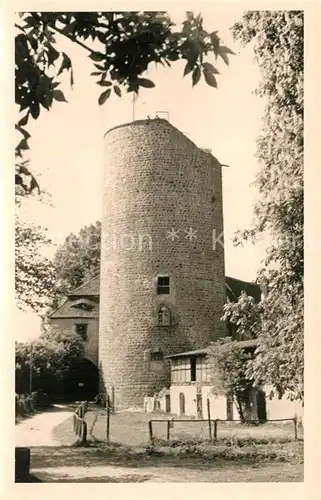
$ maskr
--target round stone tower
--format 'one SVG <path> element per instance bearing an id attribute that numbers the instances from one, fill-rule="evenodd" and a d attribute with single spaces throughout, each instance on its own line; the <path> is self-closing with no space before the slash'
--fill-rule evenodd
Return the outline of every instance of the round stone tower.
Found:
<path id="1" fill-rule="evenodd" d="M 212 340 L 224 334 L 224 326 L 220 320 L 225 299 L 225 289 L 221 165 L 209 152 L 200 149 L 165 119 L 137 121 L 110 129 L 105 136 L 105 166 L 103 216 L 102 223 L 99 358 L 101 385 L 110 393 L 114 391 L 116 407 L 142 406 L 144 395 L 152 395 L 170 383 L 167 355 L 206 347 Z"/>

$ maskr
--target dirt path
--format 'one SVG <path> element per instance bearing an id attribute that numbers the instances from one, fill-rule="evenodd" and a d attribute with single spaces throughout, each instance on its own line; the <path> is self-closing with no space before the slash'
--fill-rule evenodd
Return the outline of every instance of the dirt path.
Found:
<path id="1" fill-rule="evenodd" d="M 65 447 L 51 448 L 37 447 L 31 449 L 31 474 L 41 482 L 89 482 L 93 483 L 110 482 L 116 483 L 139 482 L 235 482 L 298 482 L 303 481 L 303 464 L 274 462 L 262 463 L 244 463 L 222 460 L 204 461 L 200 458 L 179 456 L 123 456 L 107 455 L 104 451 L 93 448 L 71 448 Z"/>
<path id="2" fill-rule="evenodd" d="M 15 427 L 15 446 L 19 447 L 48 446 L 56 446 L 60 444 L 53 435 L 52 430 L 72 415 L 72 411 L 67 406 L 61 405 L 54 405 L 52 410 L 37 414 L 19 423 Z"/>
<path id="3" fill-rule="evenodd" d="M 32 473 L 43 482 L 111 482 L 116 483 L 139 482 L 207 482 L 211 483 L 224 482 L 297 482 L 303 481 L 303 466 L 287 464 L 270 464 L 252 468 L 248 466 L 234 466 L 202 468 L 203 469 L 184 467 L 183 462 L 181 466 L 156 466 L 133 467 L 111 466 L 107 465 L 101 466 L 66 466 L 51 468 L 33 468 Z"/>

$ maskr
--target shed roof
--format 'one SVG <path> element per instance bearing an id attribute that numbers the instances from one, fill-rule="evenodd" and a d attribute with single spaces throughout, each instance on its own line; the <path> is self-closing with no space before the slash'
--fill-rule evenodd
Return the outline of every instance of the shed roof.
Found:
<path id="1" fill-rule="evenodd" d="M 167 356 L 165 357 L 168 359 L 181 357 L 192 356 L 204 356 L 208 355 L 209 347 L 201 349 L 188 351 L 187 351 Z M 257 346 L 257 339 L 248 339 L 250 340 L 239 341 L 235 341 L 240 349 L 253 348 Z"/>
<path id="2" fill-rule="evenodd" d="M 236 301 L 243 291 L 247 293 L 247 295 L 252 296 L 258 303 L 261 298 L 261 289 L 259 284 L 251 282 L 247 282 L 239 279 L 229 277 L 225 277 L 225 281 L 227 293 L 228 298 L 232 301 Z"/>

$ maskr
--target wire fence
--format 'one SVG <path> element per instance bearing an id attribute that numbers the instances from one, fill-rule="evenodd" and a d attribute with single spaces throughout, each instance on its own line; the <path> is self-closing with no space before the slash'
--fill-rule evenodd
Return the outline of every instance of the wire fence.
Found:
<path id="1" fill-rule="evenodd" d="M 205 439 L 216 440 L 220 438 L 234 437 L 245 438 L 285 438 L 297 440 L 299 437 L 297 418 L 292 418 L 267 420 L 264 424 L 260 425 L 257 420 L 247 420 L 245 423 L 240 420 L 208 419 L 152 419 L 148 421 L 148 433 L 150 443 L 156 439 L 164 439 L 168 440 L 177 439 Z M 291 424 L 287 427 L 274 426 L 282 422 Z"/>
<path id="2" fill-rule="evenodd" d="M 247 421 L 244 423 L 236 419 L 232 420 L 212 418 L 205 418 L 199 419 L 186 416 L 176 416 L 172 414 L 160 413 L 151 414 L 141 411 L 114 410 L 111 400 L 107 396 L 105 406 L 91 403 L 88 408 L 81 405 L 76 411 L 74 417 L 74 430 L 85 444 L 87 439 L 110 443 L 116 443 L 131 446 L 143 446 L 149 442 L 157 440 L 178 441 L 209 440 L 215 441 L 224 439 L 268 441 L 289 441 L 303 439 L 303 427 L 295 417 L 269 420 L 263 423 L 256 420 Z"/>

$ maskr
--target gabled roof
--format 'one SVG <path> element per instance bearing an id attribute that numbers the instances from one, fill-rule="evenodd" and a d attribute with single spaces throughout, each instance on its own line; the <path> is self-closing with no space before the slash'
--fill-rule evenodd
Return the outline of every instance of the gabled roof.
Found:
<path id="1" fill-rule="evenodd" d="M 99 296 L 100 290 L 100 275 L 97 275 L 74 290 L 68 295 L 68 297 L 89 296 L 93 295 L 98 296 Z"/>
<path id="2" fill-rule="evenodd" d="M 75 303 L 68 297 L 56 310 L 49 315 L 50 319 L 59 318 L 99 318 L 99 303 L 97 299 L 94 301 L 90 301 L 92 307 L 90 310 L 82 309 L 78 307 L 74 307 Z"/>

